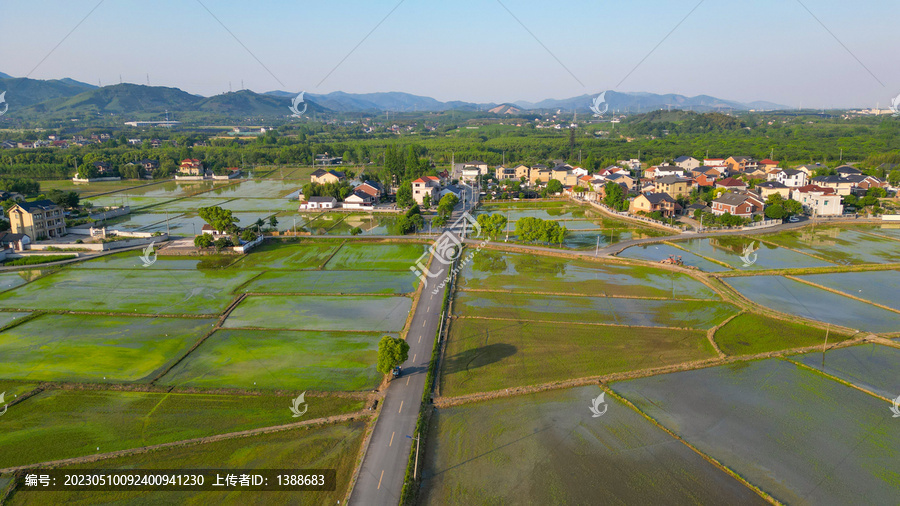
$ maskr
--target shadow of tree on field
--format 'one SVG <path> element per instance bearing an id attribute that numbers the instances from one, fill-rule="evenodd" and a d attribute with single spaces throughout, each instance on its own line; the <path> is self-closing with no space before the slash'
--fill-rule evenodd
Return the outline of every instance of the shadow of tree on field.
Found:
<path id="1" fill-rule="evenodd" d="M 504 343 L 497 343 L 467 350 L 447 358 L 446 363 L 446 373 L 452 373 L 462 371 L 470 370 L 492 364 L 513 355 L 517 352 L 517 348 L 512 345 Z"/>

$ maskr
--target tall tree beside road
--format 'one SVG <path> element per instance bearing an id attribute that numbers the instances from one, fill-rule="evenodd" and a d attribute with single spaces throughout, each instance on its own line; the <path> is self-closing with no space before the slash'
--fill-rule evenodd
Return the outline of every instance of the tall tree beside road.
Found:
<path id="1" fill-rule="evenodd" d="M 382 373 L 386 374 L 399 365 L 408 360 L 409 345 L 405 340 L 385 335 L 379 342 L 378 353 L 377 370 Z"/>

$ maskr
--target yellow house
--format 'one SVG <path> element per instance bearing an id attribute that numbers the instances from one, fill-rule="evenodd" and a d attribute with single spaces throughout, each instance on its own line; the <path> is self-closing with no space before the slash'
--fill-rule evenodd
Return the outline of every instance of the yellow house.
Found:
<path id="1" fill-rule="evenodd" d="M 515 175 L 516 179 L 520 180 L 524 177 L 526 181 L 530 179 L 531 168 L 525 165 L 520 165 L 515 168 Z"/>
<path id="2" fill-rule="evenodd" d="M 26 235 L 33 241 L 60 237 L 67 234 L 64 214 L 61 207 L 49 200 L 42 200 L 33 202 L 19 202 L 8 211 L 12 233 Z"/>
<path id="3" fill-rule="evenodd" d="M 654 191 L 657 193 L 665 193 L 676 199 L 680 197 L 689 195 L 693 188 L 693 180 L 685 178 L 681 178 L 676 176 L 665 176 L 654 181 Z"/>
<path id="4" fill-rule="evenodd" d="M 331 170 L 327 171 L 322 169 L 318 169 L 311 174 L 311 182 L 320 184 L 331 183 L 337 183 L 344 179 L 344 173 Z"/>

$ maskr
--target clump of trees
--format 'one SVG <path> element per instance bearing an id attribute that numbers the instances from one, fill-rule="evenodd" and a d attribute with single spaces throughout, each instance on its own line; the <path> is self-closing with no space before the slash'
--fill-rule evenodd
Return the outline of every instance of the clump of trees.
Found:
<path id="1" fill-rule="evenodd" d="M 516 234 L 521 241 L 530 242 L 540 242 L 552 244 L 562 244 L 568 232 L 566 228 L 555 221 L 549 220 L 544 220 L 532 217 L 525 217 L 517 220 L 515 230 Z"/>
<path id="2" fill-rule="evenodd" d="M 334 198 L 339 201 L 342 201 L 353 192 L 350 184 L 346 181 L 342 181 L 337 183 L 326 183 L 322 184 L 311 182 L 304 185 L 302 191 L 305 198 L 321 196 L 329 196 Z"/>
<path id="3" fill-rule="evenodd" d="M 432 225 L 436 227 L 443 227 L 449 221 L 455 207 L 459 203 L 459 199 L 455 194 L 449 193 L 440 199 L 437 208 L 437 216 L 432 221 Z"/>
<path id="4" fill-rule="evenodd" d="M 620 211 L 627 211 L 629 206 L 626 196 L 625 190 L 617 183 L 610 181 L 604 187 L 604 191 L 605 195 L 603 201 L 605 205 L 612 209 Z"/>
<path id="5" fill-rule="evenodd" d="M 397 225 L 398 232 L 403 235 L 411 233 L 422 227 L 424 222 L 420 209 L 418 205 L 413 205 L 406 213 L 398 218 Z"/>
<path id="6" fill-rule="evenodd" d="M 380 372 L 384 374 L 390 373 L 392 369 L 400 365 L 408 359 L 408 353 L 410 346 L 404 339 L 384 335 L 379 342 L 378 351 L 378 357 L 376 369 Z"/>
<path id="7" fill-rule="evenodd" d="M 477 217 L 477 221 L 481 229 L 483 235 L 491 239 L 494 239 L 504 231 L 507 225 L 507 217 L 501 214 L 482 214 Z"/>
<path id="8" fill-rule="evenodd" d="M 542 197 L 546 198 L 548 195 L 553 194 L 559 193 L 563 191 L 563 186 L 561 182 L 555 179 L 551 179 L 546 185 L 546 186 L 542 192 Z"/>
<path id="9" fill-rule="evenodd" d="M 772 219 L 780 219 L 789 217 L 795 215 L 802 214 L 803 211 L 802 204 L 798 201 L 791 199 L 784 199 L 780 193 L 773 193 L 766 199 L 766 207 L 764 213 L 767 218 Z"/>

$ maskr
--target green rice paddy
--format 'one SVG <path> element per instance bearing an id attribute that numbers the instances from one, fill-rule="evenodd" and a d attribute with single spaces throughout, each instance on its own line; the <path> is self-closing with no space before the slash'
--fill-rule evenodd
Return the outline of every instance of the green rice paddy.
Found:
<path id="1" fill-rule="evenodd" d="M 391 296 L 351 296 L 249 296 L 242 301 L 226 320 L 224 326 L 230 328 L 258 328 L 308 330 L 326 330 L 376 332 L 398 332 L 403 329 L 412 304 L 411 299 L 407 297 Z"/>
<path id="2" fill-rule="evenodd" d="M 361 420 L 319 427 L 303 428 L 188 446 L 161 449 L 148 454 L 139 454 L 68 467 L 78 469 L 216 469 L 335 469 L 337 473 L 337 490 L 329 492 L 275 492 L 253 493 L 227 492 L 149 492 L 136 491 L 124 492 L 17 492 L 9 499 L 11 505 L 31 505 L 64 504 L 78 506 L 88 506 L 111 503 L 129 505 L 160 504 L 210 504 L 243 506 L 249 504 L 285 504 L 308 505 L 335 504 L 346 496 L 365 431 L 365 424 Z"/>
<path id="3" fill-rule="evenodd" d="M 512 320 L 484 320 L 464 318 L 452 321 L 441 372 L 441 394 L 450 397 L 467 394 L 569 379 L 644 369 L 715 357 L 715 352 L 703 331 L 585 325 L 519 322 Z"/>
<path id="4" fill-rule="evenodd" d="M 297 422 L 290 409 L 292 396 L 256 396 L 96 391 L 74 391 L 55 390 L 43 392 L 14 406 L 3 416 L 4 430 L 0 436 L 0 466 L 7 467 L 93 454 L 113 451 L 264 427 Z M 362 408 L 363 401 L 334 397 L 307 397 L 308 410 L 303 419 L 311 419 L 357 411 Z"/>
<path id="5" fill-rule="evenodd" d="M 148 318 L 117 316 L 61 315 L 45 314 L 0 333 L 0 378 L 21 380 L 95 382 L 148 382 L 162 372 L 184 354 L 209 331 L 215 320 L 209 319 Z"/>
<path id="6" fill-rule="evenodd" d="M 376 371 L 377 345 L 383 333 L 345 332 L 316 332 L 241 330 L 226 329 L 217 331 L 162 378 L 160 384 L 184 387 L 216 388 L 221 387 L 259 389 L 337 391 L 367 390 L 376 387 L 383 376 Z"/>

